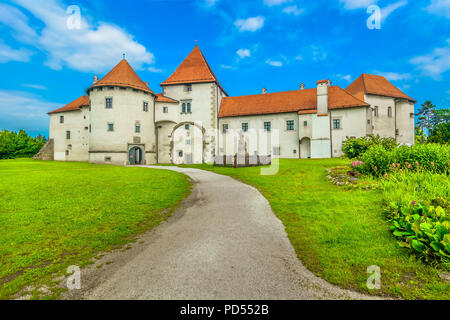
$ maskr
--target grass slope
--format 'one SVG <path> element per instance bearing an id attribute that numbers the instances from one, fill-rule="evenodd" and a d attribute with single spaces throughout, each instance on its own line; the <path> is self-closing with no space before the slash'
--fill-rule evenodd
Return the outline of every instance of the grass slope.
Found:
<path id="1" fill-rule="evenodd" d="M 258 188 L 269 201 L 274 211 L 284 224 L 288 235 L 299 257 L 307 268 L 319 276 L 334 284 L 372 294 L 399 296 L 409 299 L 450 299 L 450 284 L 443 282 L 439 277 L 439 271 L 410 257 L 407 251 L 399 247 L 390 232 L 388 223 L 383 213 L 380 191 L 347 190 L 334 185 L 327 180 L 326 168 L 349 164 L 347 160 L 333 159 L 325 160 L 281 160 L 279 174 L 272 176 L 260 176 L 260 168 L 225 168 L 206 165 L 197 165 L 191 166 L 230 176 Z M 367 289 L 366 282 L 368 278 L 367 269 L 371 264 L 381 267 L 381 291 Z"/>
<path id="2" fill-rule="evenodd" d="M 83 266 L 89 263 L 96 253 L 116 248 L 132 240 L 133 236 L 156 226 L 168 217 L 172 208 L 176 207 L 190 191 L 190 183 L 186 177 L 178 173 L 162 170 L 93 165 L 85 163 L 73 163 L 41 162 L 29 160 L 0 161 L 0 299 L 9 299 L 25 286 L 40 284 L 51 285 L 52 275 L 64 272 L 69 265 Z M 52 293 L 49 297 L 57 297 L 58 291 Z"/>

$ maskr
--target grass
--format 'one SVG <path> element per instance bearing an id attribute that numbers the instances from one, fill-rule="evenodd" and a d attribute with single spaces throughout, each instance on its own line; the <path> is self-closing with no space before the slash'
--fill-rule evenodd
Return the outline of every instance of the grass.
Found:
<path id="1" fill-rule="evenodd" d="M 167 218 L 173 210 L 190 191 L 190 183 L 185 176 L 171 171 L 96 165 L 81 163 L 42 162 L 30 160 L 8 160 L 0 162 L 0 299 L 10 299 L 25 287 L 37 288 L 44 285 L 52 289 L 43 298 L 57 298 L 60 292 L 53 280 L 55 276 L 62 275 L 69 265 L 84 266 L 93 262 L 98 253 L 114 249 L 134 240 L 135 236 L 156 226 Z M 31 293 L 35 298 L 39 297 L 39 292 L 35 289 Z"/>
<path id="2" fill-rule="evenodd" d="M 407 299 L 450 299 L 450 284 L 440 279 L 439 275 L 441 271 L 429 266 L 410 256 L 408 251 L 398 246 L 390 231 L 390 226 L 383 211 L 382 195 L 380 190 L 365 191 L 360 188 L 351 189 L 336 186 L 328 181 L 326 169 L 349 164 L 348 160 L 336 159 L 324 160 L 281 160 L 279 174 L 271 176 L 260 176 L 260 168 L 226 168 L 207 165 L 196 165 L 190 166 L 230 176 L 258 188 L 269 201 L 274 211 L 284 224 L 289 238 L 299 257 L 308 269 L 331 283 L 373 295 L 400 297 Z M 381 290 L 368 290 L 366 283 L 368 277 L 367 268 L 373 265 L 379 266 L 381 270 Z"/>

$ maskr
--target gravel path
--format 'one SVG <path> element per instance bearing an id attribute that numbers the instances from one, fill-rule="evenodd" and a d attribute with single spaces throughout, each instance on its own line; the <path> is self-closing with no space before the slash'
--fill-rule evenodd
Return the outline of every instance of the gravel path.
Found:
<path id="1" fill-rule="evenodd" d="M 149 168 L 173 170 L 188 175 L 194 182 L 193 192 L 167 222 L 144 235 L 130 249 L 108 253 L 93 266 L 82 270 L 82 289 L 68 292 L 62 298 L 71 299 L 250 299 L 274 300 L 281 299 L 368 299 L 372 298 L 336 287 L 315 276 L 302 265 L 288 239 L 283 225 L 273 212 L 267 200 L 254 188 L 228 177 L 200 170 L 171 167 L 149 167 Z"/>

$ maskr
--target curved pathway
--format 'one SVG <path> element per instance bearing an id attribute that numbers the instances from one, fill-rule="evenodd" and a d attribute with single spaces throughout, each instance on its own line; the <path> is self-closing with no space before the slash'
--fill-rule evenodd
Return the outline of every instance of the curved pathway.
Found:
<path id="1" fill-rule="evenodd" d="M 69 292 L 63 297 L 70 299 L 255 299 L 359 299 L 372 298 L 333 286 L 309 272 L 298 259 L 281 222 L 272 211 L 268 201 L 254 188 L 228 177 L 196 169 L 171 167 L 149 167 L 151 168 L 172 170 L 188 175 L 194 182 L 193 192 L 168 221 L 144 235 L 128 250 L 122 250 L 106 254 L 96 265 L 102 265 L 101 269 L 94 266 L 82 271 L 82 290 Z"/>

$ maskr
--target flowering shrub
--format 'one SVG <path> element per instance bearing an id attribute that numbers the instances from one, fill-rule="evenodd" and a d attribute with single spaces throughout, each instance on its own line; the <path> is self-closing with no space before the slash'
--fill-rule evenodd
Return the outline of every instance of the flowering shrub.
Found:
<path id="1" fill-rule="evenodd" d="M 378 176 L 384 176 L 386 173 L 408 171 L 425 171 L 435 173 L 441 173 L 448 174 L 450 165 L 450 146 L 435 144 L 428 144 L 409 147 L 403 146 L 390 151 L 381 146 L 376 146 L 371 148 L 361 157 L 362 165 L 353 168 L 363 174 Z"/>
<path id="2" fill-rule="evenodd" d="M 363 165 L 362 161 L 355 161 L 352 163 L 352 166 L 355 170 L 358 166 L 359 167 Z"/>

